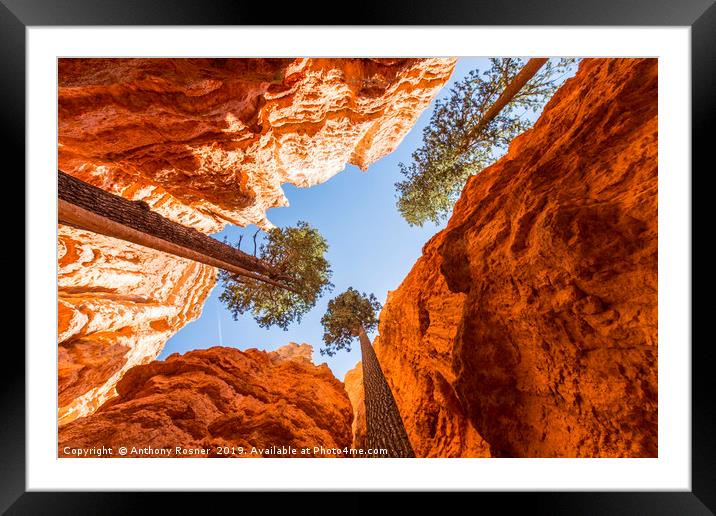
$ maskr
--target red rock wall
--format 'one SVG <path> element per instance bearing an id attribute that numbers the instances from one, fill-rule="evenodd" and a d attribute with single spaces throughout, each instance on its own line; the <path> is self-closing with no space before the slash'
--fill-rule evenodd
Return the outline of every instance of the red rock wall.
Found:
<path id="1" fill-rule="evenodd" d="M 311 362 L 312 346 L 291 344 L 271 353 L 252 349 L 242 352 L 235 348 L 217 347 L 189 352 L 183 355 L 173 354 L 164 361 L 157 361 L 131 368 L 117 384 L 118 396 L 108 401 L 94 413 L 63 426 L 59 431 L 59 456 L 73 456 L 69 449 L 112 447 L 116 457 L 119 447 L 163 448 L 174 450 L 177 446 L 187 449 L 203 448 L 212 450 L 209 456 L 219 456 L 215 447 L 243 447 L 249 457 L 262 456 L 250 454 L 250 448 L 293 447 L 299 450 L 303 447 L 343 448 L 351 444 L 352 409 L 342 383 L 335 378 L 326 364 L 316 366 Z M 158 452 L 151 452 L 149 456 L 165 456 Z"/>
<path id="2" fill-rule="evenodd" d="M 142 199 L 164 216 L 208 232 L 219 231 L 227 221 L 242 226 L 254 223 L 270 228 L 264 212 L 269 208 L 288 205 L 280 185 L 290 183 L 303 188 L 326 181 L 350 163 L 364 168 L 394 150 L 452 73 L 456 59 L 59 59 L 59 168 L 86 181 L 132 199 Z"/>
<path id="3" fill-rule="evenodd" d="M 215 269 L 191 261 L 177 258 L 133 244 L 64 226 L 58 226 L 58 420 L 60 425 L 90 413 L 115 394 L 115 384 L 127 370 L 136 365 L 147 363 L 158 356 L 167 340 L 187 323 L 199 317 L 205 300 L 214 286 Z"/>
<path id="4" fill-rule="evenodd" d="M 394 149 L 450 76 L 455 59 L 60 59 L 58 65 L 58 168 L 85 181 L 132 200 L 142 200 L 161 215 L 208 233 L 219 231 L 226 223 L 271 225 L 265 216 L 265 209 L 288 204 L 280 186 L 287 182 L 304 188 L 325 181 L 350 162 L 364 168 Z M 58 241 L 58 296 L 59 424 L 63 424 L 90 413 L 115 394 L 114 385 L 128 368 L 154 360 L 170 336 L 199 315 L 204 302 L 213 287 L 215 274 L 211 268 L 117 240 L 60 226 Z"/>
<path id="5" fill-rule="evenodd" d="M 506 156 L 468 182 L 445 229 L 424 246 L 423 255 L 398 289 L 391 293 L 381 313 L 377 353 L 394 392 L 414 447 L 419 455 L 547 457 L 656 457 L 657 450 L 657 59 L 585 59 L 578 72 L 554 96 L 533 128 L 514 140 Z"/>
<path id="6" fill-rule="evenodd" d="M 366 411 L 364 399 L 363 374 L 362 363 L 358 362 L 354 368 L 346 373 L 344 380 L 345 389 L 348 395 L 353 409 L 352 432 L 353 439 L 352 446 L 357 449 L 366 449 Z"/>

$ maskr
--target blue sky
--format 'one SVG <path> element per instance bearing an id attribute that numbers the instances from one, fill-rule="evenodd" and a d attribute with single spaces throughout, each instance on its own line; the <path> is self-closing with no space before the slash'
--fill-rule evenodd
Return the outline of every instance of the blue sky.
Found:
<path id="1" fill-rule="evenodd" d="M 219 282 L 205 303 L 201 317 L 183 328 L 168 341 L 158 359 L 164 359 L 170 354 L 221 345 L 243 349 L 253 348 L 273 350 L 291 342 L 312 344 L 314 350 L 314 363 L 326 362 L 339 380 L 361 359 L 358 343 L 348 352 L 342 351 L 331 358 L 319 355 L 323 332 L 320 320 L 325 311 L 328 300 L 351 286 L 363 292 L 373 292 L 383 305 L 388 292 L 397 288 L 420 256 L 423 244 L 443 227 L 428 223 L 421 228 L 411 227 L 404 221 L 396 209 L 394 183 L 402 179 L 398 166 L 399 162 L 409 163 L 411 153 L 421 145 L 422 128 L 429 122 L 434 103 L 430 105 L 395 151 L 376 162 L 365 173 L 352 165 L 323 184 L 304 189 L 283 185 L 290 207 L 270 209 L 267 217 L 278 227 L 295 225 L 298 220 L 305 220 L 318 229 L 330 245 L 327 257 L 332 266 L 334 291 L 320 299 L 312 311 L 304 316 L 300 324 L 292 324 L 286 332 L 278 328 L 262 329 L 248 313 L 235 320 L 218 298 L 222 288 Z M 447 96 L 453 83 L 475 68 L 486 69 L 487 58 L 460 58 L 450 80 L 437 97 Z M 225 235 L 233 243 L 244 233 L 242 249 L 252 251 L 251 237 L 256 230 L 254 226 L 243 228 L 231 226 L 215 236 L 221 240 Z"/>

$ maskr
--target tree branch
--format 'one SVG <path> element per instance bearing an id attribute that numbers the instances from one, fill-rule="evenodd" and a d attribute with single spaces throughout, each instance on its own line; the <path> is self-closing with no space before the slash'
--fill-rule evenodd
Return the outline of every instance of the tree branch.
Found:
<path id="1" fill-rule="evenodd" d="M 257 281 L 269 284 L 277 287 L 294 293 L 300 296 L 300 292 L 292 287 L 274 280 L 270 278 L 253 273 L 233 273 L 231 277 L 235 281 L 245 283 L 241 280 L 237 279 L 237 277 L 244 277 L 253 279 Z"/>

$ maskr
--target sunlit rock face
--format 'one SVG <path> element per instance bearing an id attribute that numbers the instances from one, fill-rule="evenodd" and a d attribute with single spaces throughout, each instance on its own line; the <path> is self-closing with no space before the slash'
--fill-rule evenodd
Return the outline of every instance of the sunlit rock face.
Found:
<path id="1" fill-rule="evenodd" d="M 358 362 L 354 368 L 346 373 L 344 380 L 345 389 L 350 399 L 353 411 L 352 431 L 353 439 L 353 447 L 357 449 L 366 449 L 366 413 L 364 396 L 362 363 Z"/>
<path id="2" fill-rule="evenodd" d="M 218 231 L 228 222 L 243 225 L 254 223 L 270 228 L 265 216 L 267 208 L 287 205 L 280 185 L 287 182 L 304 188 L 325 181 L 351 163 L 364 168 L 394 149 L 450 76 L 455 59 L 60 59 L 58 63 L 59 169 L 96 186 L 129 199 L 145 201 L 151 209 L 175 221 L 207 233 Z M 58 250 L 59 424 L 87 415 L 115 394 L 114 386 L 128 368 L 154 360 L 170 337 L 198 315 L 215 282 L 214 269 L 117 240 L 59 225 Z"/>
<path id="3" fill-rule="evenodd" d="M 122 375 L 132 366 L 149 362 L 158 356 L 167 340 L 188 322 L 199 317 L 204 302 L 215 282 L 215 272 L 213 268 L 129 243 L 60 225 L 58 231 L 58 415 L 60 425 L 90 413 L 115 393 L 114 386 Z"/>
<path id="4" fill-rule="evenodd" d="M 392 388 L 417 455 L 549 457 L 656 457 L 657 451 L 657 61 L 653 59 L 584 59 L 577 74 L 556 93 L 533 128 L 514 140 L 506 157 L 468 181 L 446 228 L 424 246 L 423 254 L 399 288 L 390 294 L 381 314 L 376 352 Z"/>
<path id="5" fill-rule="evenodd" d="M 326 449 L 350 447 L 352 436 L 351 428 L 352 412 L 350 402 L 341 382 L 336 379 L 326 364 L 314 365 L 310 359 L 312 346 L 291 344 L 274 352 L 218 347 L 171 355 L 164 361 L 156 361 L 131 368 L 117 384 L 118 396 L 108 401 L 93 414 L 76 420 L 59 429 L 59 456 L 73 456 L 66 448 L 135 447 L 140 448 L 193 449 L 202 448 L 211 450 L 208 456 L 221 456 L 216 447 L 243 447 L 249 457 L 268 456 L 263 453 L 250 455 L 251 448 L 292 447 L 298 450 L 322 446 Z M 148 456 L 164 456 L 151 451 Z"/>
<path id="6" fill-rule="evenodd" d="M 326 181 L 350 163 L 364 168 L 394 150 L 452 73 L 456 59 L 300 59 L 59 59 L 59 169 L 81 179 L 134 200 L 142 199 L 164 216 L 210 233 L 220 230 L 227 221 L 242 226 L 255 223 L 267 228 L 266 209 L 288 205 L 280 185 L 287 182 L 303 188 Z"/>

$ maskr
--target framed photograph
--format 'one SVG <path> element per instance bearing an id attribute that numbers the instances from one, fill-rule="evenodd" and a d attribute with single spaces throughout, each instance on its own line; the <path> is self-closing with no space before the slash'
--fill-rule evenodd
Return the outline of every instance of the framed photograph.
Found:
<path id="1" fill-rule="evenodd" d="M 716 509 L 710 363 L 712 352 L 692 338 L 691 280 L 692 164 L 706 156 L 706 124 L 713 116 L 716 10 L 711 0 L 681 3 L 599 2 L 572 7 L 552 0 L 515 5 L 386 6 L 371 20 L 363 9 L 347 26 L 282 12 L 267 25 L 264 13 L 228 2 L 127 4 L 77 1 L 61 7 L 51 2 L 1 0 L 8 149 L 25 147 L 26 343 L 5 380 L 1 509 L 9 514 L 126 514 L 142 492 L 221 491 L 441 491 L 500 492 L 506 504 L 527 502 L 537 513 L 710 514 Z"/>

